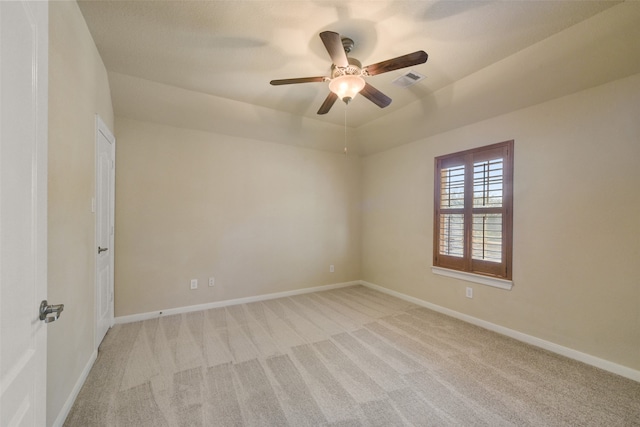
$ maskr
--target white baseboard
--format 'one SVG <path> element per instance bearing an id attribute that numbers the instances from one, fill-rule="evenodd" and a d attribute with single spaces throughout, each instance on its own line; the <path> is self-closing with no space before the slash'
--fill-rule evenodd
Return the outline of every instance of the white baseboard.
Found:
<path id="1" fill-rule="evenodd" d="M 168 309 L 117 317 L 114 319 L 116 324 L 122 324 L 151 319 L 159 317 L 185 313 L 235 305 L 255 302 L 298 295 L 346 287 L 360 284 L 360 281 L 347 282 L 299 289 L 295 290 L 234 299 L 219 301 L 196 305 Z"/>
<path id="2" fill-rule="evenodd" d="M 548 341 L 511 329 L 480 319 L 443 307 L 425 301 L 375 284 L 364 281 L 358 283 L 370 288 L 432 310 L 498 333 L 526 343 L 587 364 L 613 373 L 627 378 L 636 381 L 640 382 L 640 371 L 603 359 Z"/>
<path id="3" fill-rule="evenodd" d="M 97 350 L 94 350 L 89 359 L 86 365 L 73 388 L 65 403 L 61 409 L 52 426 L 55 427 L 62 427 L 71 409 L 95 362 L 98 354 Z"/>

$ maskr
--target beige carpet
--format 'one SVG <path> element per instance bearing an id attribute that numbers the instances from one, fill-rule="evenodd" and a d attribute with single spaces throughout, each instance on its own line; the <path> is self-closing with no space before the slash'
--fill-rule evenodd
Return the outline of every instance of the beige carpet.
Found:
<path id="1" fill-rule="evenodd" d="M 348 288 L 166 317 L 113 327 L 106 336 L 96 362 L 67 419 L 65 426 L 372 426 L 416 425 L 479 426 L 627 426 L 640 425 L 640 383 L 561 357 L 369 289 L 357 286 Z"/>

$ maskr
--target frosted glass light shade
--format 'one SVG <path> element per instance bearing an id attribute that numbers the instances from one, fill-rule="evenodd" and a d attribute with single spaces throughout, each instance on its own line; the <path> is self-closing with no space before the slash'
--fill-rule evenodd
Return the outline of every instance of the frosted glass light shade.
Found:
<path id="1" fill-rule="evenodd" d="M 337 95 L 342 100 L 346 103 L 350 101 L 356 96 L 358 92 L 364 88 L 365 82 L 362 77 L 355 75 L 344 75 L 332 79 L 329 84 L 329 89 Z"/>

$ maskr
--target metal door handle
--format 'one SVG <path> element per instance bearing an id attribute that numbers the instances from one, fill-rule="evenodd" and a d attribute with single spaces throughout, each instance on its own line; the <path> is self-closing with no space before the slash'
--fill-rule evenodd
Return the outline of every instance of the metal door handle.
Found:
<path id="1" fill-rule="evenodd" d="M 108 251 L 108 248 L 101 248 L 99 245 L 98 247 L 98 254 L 102 253 L 103 252 Z"/>
<path id="2" fill-rule="evenodd" d="M 47 300 L 42 300 L 39 311 L 39 319 L 45 322 L 45 323 L 49 323 L 54 321 L 58 319 L 60 315 L 64 308 L 64 304 L 52 305 L 48 305 Z M 54 316 L 47 316 L 50 314 L 54 314 Z"/>

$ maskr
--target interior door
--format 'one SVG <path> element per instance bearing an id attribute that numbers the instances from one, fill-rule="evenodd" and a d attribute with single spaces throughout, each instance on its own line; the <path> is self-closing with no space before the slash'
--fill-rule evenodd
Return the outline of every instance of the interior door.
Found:
<path id="1" fill-rule="evenodd" d="M 42 426 L 46 424 L 46 326 L 39 318 L 39 305 L 46 298 L 47 248 L 47 112 L 48 2 L 23 1 L 0 1 L 0 392 L 0 426 Z"/>
<path id="2" fill-rule="evenodd" d="M 113 289 L 114 245 L 114 193 L 115 181 L 114 177 L 115 167 L 115 139 L 100 117 L 96 115 L 96 239 L 97 243 L 96 254 L 96 306 L 97 326 L 95 347 L 99 346 L 108 330 L 113 325 L 114 309 Z"/>

